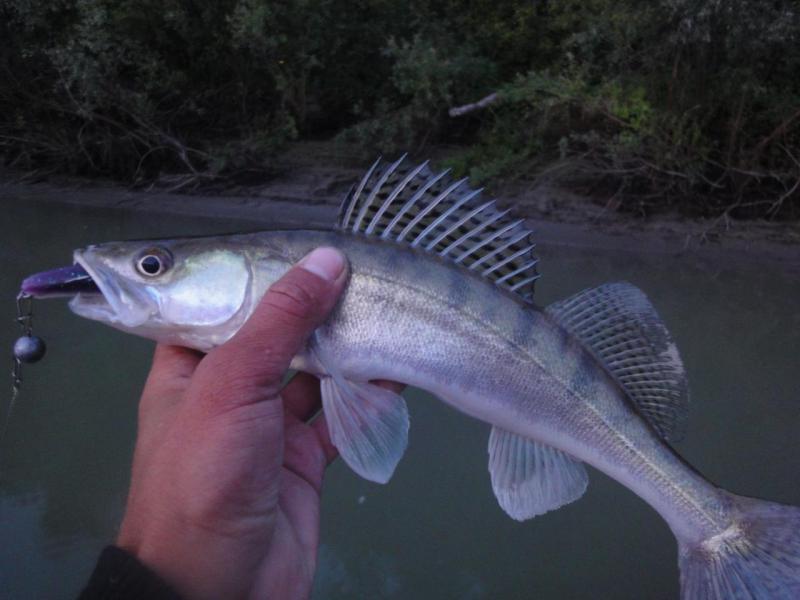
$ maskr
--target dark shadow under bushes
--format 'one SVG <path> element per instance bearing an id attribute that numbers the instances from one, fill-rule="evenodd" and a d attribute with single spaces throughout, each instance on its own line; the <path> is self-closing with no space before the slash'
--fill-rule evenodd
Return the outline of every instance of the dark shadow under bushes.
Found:
<path id="1" fill-rule="evenodd" d="M 691 214 L 779 218 L 800 218 L 800 4 L 795 0 L 755 3 L 744 0 L 683 0 L 443 1 L 246 0 L 116 1 L 108 0 L 4 1 L 0 6 L 0 151 L 13 167 L 108 176 L 133 184 L 159 183 L 173 190 L 190 190 L 218 180 L 268 177 L 287 142 L 297 139 L 339 139 L 359 146 L 367 158 L 375 152 L 424 151 L 429 145 L 458 145 L 444 162 L 480 181 L 501 176 L 553 180 L 599 198 L 606 205 L 641 214 L 672 207 Z"/>

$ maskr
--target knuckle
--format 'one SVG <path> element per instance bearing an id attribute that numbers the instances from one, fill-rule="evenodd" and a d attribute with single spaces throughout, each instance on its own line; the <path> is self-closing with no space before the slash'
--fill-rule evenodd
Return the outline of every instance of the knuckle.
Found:
<path id="1" fill-rule="evenodd" d="M 287 366 L 277 352 L 265 348 L 257 354 L 246 354 L 241 360 L 229 361 L 222 356 L 217 360 L 212 351 L 209 355 L 210 361 L 206 364 L 196 385 L 192 391 L 198 398 L 201 404 L 223 412 L 233 407 L 255 403 L 277 396 L 280 392 L 282 375 Z"/>
<path id="2" fill-rule="evenodd" d="M 275 283 L 264 297 L 264 303 L 269 307 L 293 318 L 300 320 L 307 320 L 314 317 L 317 311 L 318 303 L 316 296 L 308 287 L 295 280 L 288 278 L 284 278 Z"/>
<path id="3" fill-rule="evenodd" d="M 215 396 L 229 397 L 235 405 L 255 403 L 277 396 L 280 390 L 280 380 L 276 380 L 275 373 L 280 373 L 281 367 L 270 363 L 264 363 L 259 368 L 261 376 L 254 376 L 252 372 L 235 373 L 222 385 L 217 388 Z"/>

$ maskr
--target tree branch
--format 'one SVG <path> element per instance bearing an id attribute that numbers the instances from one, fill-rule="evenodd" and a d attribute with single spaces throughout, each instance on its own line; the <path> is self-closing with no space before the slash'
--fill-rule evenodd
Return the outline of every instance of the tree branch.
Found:
<path id="1" fill-rule="evenodd" d="M 497 92 L 493 92 L 480 100 L 476 102 L 456 107 L 451 107 L 448 112 L 450 117 L 458 117 L 484 108 L 494 103 L 499 99 Z"/>

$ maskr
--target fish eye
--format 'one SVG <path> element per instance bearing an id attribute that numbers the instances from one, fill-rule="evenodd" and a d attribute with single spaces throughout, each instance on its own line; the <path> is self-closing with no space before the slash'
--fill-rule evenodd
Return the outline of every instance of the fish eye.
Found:
<path id="1" fill-rule="evenodd" d="M 159 248 L 150 248 L 140 254 L 135 263 L 137 271 L 142 275 L 146 277 L 155 277 L 164 273 L 172 265 L 171 255 L 165 249 Z"/>

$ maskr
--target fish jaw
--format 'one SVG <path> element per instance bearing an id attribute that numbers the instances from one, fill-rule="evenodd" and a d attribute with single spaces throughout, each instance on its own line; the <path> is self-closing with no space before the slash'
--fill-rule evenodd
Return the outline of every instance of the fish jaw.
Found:
<path id="1" fill-rule="evenodd" d="M 82 317 L 107 323 L 113 326 L 120 326 L 128 330 L 137 328 L 146 323 L 157 311 L 157 301 L 149 287 L 129 285 L 125 281 L 114 274 L 110 268 L 94 258 L 90 247 L 84 250 L 77 250 L 74 254 L 74 262 L 84 269 L 96 286 L 100 293 L 79 293 L 70 301 L 69 306 L 72 311 Z"/>

